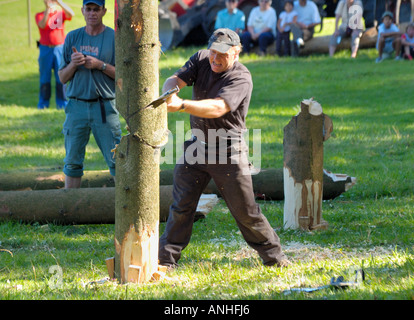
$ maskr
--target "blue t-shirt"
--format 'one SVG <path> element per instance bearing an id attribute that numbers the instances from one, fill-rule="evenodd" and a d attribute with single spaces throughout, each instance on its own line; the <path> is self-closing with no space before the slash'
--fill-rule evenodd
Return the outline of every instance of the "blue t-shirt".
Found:
<path id="1" fill-rule="evenodd" d="M 223 28 L 227 28 L 236 31 L 237 28 L 241 30 L 241 31 L 244 30 L 245 26 L 245 16 L 242 10 L 240 10 L 236 8 L 234 9 L 232 14 L 231 15 L 228 11 L 226 7 L 225 9 L 223 9 L 218 12 L 215 24 L 215 29 Z"/>
<path id="2" fill-rule="evenodd" d="M 379 39 L 382 33 L 399 32 L 399 28 L 394 24 L 390 24 L 392 25 L 388 28 L 385 27 L 384 23 L 382 23 L 378 28 L 378 36 L 376 45 L 377 51 L 378 49 L 378 45 Z M 385 44 L 392 43 L 394 39 L 392 38 L 394 37 L 387 37 L 389 38 L 385 38 Z"/>
<path id="3" fill-rule="evenodd" d="M 114 30 L 106 26 L 103 32 L 95 36 L 87 34 L 84 27 L 72 31 L 67 34 L 63 49 L 63 58 L 59 70 L 65 67 L 71 62 L 72 47 L 76 48 L 78 52 L 95 57 L 104 62 L 115 66 L 115 47 Z M 82 66 L 78 68 L 73 77 L 67 85 L 66 94 L 69 97 L 74 97 L 80 99 L 95 99 L 100 96 L 105 99 L 115 99 L 115 81 L 101 71 L 96 69 L 91 70 Z"/>

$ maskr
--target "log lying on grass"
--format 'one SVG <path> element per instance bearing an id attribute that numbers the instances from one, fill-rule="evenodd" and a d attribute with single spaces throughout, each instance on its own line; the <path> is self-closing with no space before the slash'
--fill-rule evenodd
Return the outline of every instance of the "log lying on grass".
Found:
<path id="1" fill-rule="evenodd" d="M 305 43 L 304 47 L 300 49 L 300 56 L 307 56 L 313 54 L 325 54 L 329 52 L 329 46 L 331 35 L 325 36 L 318 36 L 314 37 Z M 360 41 L 359 49 L 374 48 L 376 43 L 378 34 L 376 28 L 374 27 L 366 30 L 363 34 Z M 342 50 L 350 50 L 351 46 L 351 38 L 348 37 L 343 39 L 336 49 L 336 52 Z M 276 47 L 274 43 L 267 47 L 267 54 L 274 55 L 276 54 Z M 251 51 L 257 54 L 259 53 L 259 47 L 255 46 Z M 405 30 L 405 28 L 400 27 L 400 30 Z"/>
<path id="2" fill-rule="evenodd" d="M 42 223 L 73 224 L 113 224 L 115 221 L 115 188 L 82 188 L 80 189 L 64 189 L 48 190 L 26 191 L 8 191 L 0 192 L 0 221 L 19 221 L 31 223 L 37 222 Z M 165 222 L 168 217 L 169 208 L 172 202 L 172 186 L 160 186 L 160 221 Z M 203 195 L 197 208 L 196 219 L 204 217 L 210 211 L 217 201 L 217 195 Z"/>
<path id="3" fill-rule="evenodd" d="M 65 175 L 61 172 L 45 172 L 20 172 L 1 174 L 0 177 L 0 191 L 25 190 L 44 190 L 64 188 Z M 104 170 L 100 171 L 85 171 L 82 180 L 81 188 L 90 188 L 111 187 L 115 186 L 113 177 L 110 175 L 108 170 Z"/>
<path id="4" fill-rule="evenodd" d="M 277 201 L 284 200 L 284 184 L 283 169 L 262 169 L 259 174 L 252 175 L 252 180 L 256 199 L 263 200 L 273 200 Z M 323 200 L 330 200 L 339 196 L 351 188 L 356 182 L 356 178 L 343 174 L 334 174 L 324 169 L 323 176 L 323 182 L 324 186 L 323 193 Z M 220 195 L 219 191 L 214 182 L 210 181 L 203 193 L 212 193 Z"/>
<path id="5" fill-rule="evenodd" d="M 20 173 L 0 174 L 0 191 L 25 190 L 42 190 L 64 188 L 64 177 L 63 173 L 46 172 L 28 172 Z M 284 199 L 283 180 L 283 169 L 278 169 L 270 168 L 268 169 L 263 169 L 257 174 L 252 176 L 254 190 L 257 198 L 276 201 Z M 334 174 L 324 169 L 323 182 L 324 186 L 323 193 L 323 199 L 328 200 L 333 199 L 345 192 L 355 184 L 355 178 L 349 176 L 344 174 Z M 82 188 L 114 187 L 114 181 L 108 171 L 86 171 L 82 181 Z M 173 170 L 160 171 L 160 185 L 172 185 L 173 181 Z M 218 190 L 213 181 L 211 181 L 203 193 L 220 195 Z"/>
<path id="6" fill-rule="evenodd" d="M 304 47 L 300 49 L 300 55 L 304 55 L 304 56 L 317 53 L 321 54 L 325 54 L 329 52 L 329 46 L 331 35 L 326 36 L 315 37 L 310 40 L 306 42 Z M 360 40 L 359 49 L 370 48 L 374 48 L 376 43 L 378 34 L 376 28 L 372 27 L 374 28 L 367 29 L 363 34 Z M 346 38 L 342 39 L 341 43 L 337 46 L 336 51 L 345 50 L 350 50 L 351 46 L 351 37 Z"/>

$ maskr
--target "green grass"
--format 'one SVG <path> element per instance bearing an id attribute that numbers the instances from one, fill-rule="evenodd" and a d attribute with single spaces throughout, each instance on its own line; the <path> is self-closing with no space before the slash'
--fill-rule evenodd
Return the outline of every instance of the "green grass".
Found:
<path id="1" fill-rule="evenodd" d="M 107 277 L 105 259 L 114 255 L 114 225 L 86 225 L 66 226 L 34 224 L 30 225 L 13 222 L 0 222 L 0 299 L 13 300 L 175 299 L 194 300 L 212 299 L 299 300 L 321 299 L 334 300 L 410 300 L 414 298 L 414 252 L 413 142 L 414 132 L 412 102 L 413 63 L 386 61 L 375 65 L 376 50 L 361 50 L 357 60 L 350 60 L 348 51 L 339 52 L 333 59 L 324 54 L 303 58 L 243 57 L 242 61 L 252 72 L 254 88 L 247 124 L 250 129 L 261 129 L 262 145 L 261 168 L 281 168 L 283 164 L 283 128 L 297 112 L 302 99 L 313 97 L 321 103 L 325 114 L 333 118 L 334 136 L 324 143 L 324 167 L 333 172 L 344 173 L 357 178 L 357 184 L 338 198 L 323 202 L 323 218 L 330 224 L 327 230 L 312 232 L 283 230 L 283 202 L 259 201 L 262 210 L 279 235 L 286 253 L 293 264 L 289 269 L 265 268 L 257 255 L 243 240 L 225 204 L 222 200 L 205 219 L 195 223 L 191 243 L 183 253 L 179 268 L 161 282 L 138 285 L 119 285 L 114 282 L 92 283 Z M 0 79 L 0 173 L 24 171 L 61 171 L 64 154 L 63 139 L 61 131 L 65 115 L 52 104 L 50 110 L 36 110 L 38 90 L 37 51 L 34 42 L 37 35 L 36 27 L 32 21 L 32 46 L 28 48 L 25 9 L 26 1 L 0 3 L 1 34 Z M 366 281 L 355 288 L 344 290 L 325 289 L 311 293 L 283 291 L 293 288 L 318 287 L 341 275 L 351 281 L 350 274 L 356 268 L 364 268 Z M 159 63 L 161 83 L 178 68 L 198 48 L 179 48 L 163 54 Z M 105 164 L 92 136 L 85 160 L 86 170 L 105 170 Z M 184 121 L 188 130 L 188 115 L 169 114 L 169 128 L 174 134 L 176 121 Z M 76 18 L 67 24 L 67 31 L 83 25 L 79 4 L 75 5 Z M 43 8 L 43 3 L 32 1 L 32 15 Z M 56 265 L 62 269 L 61 282 L 53 282 L 60 277 L 50 268 Z M 113 24 L 113 10 L 109 10 L 107 25 Z M 186 99 L 191 97 L 191 90 L 187 88 L 181 93 Z M 160 233 L 166 228 L 162 222 Z M 162 169 L 173 167 L 163 164 Z M 332 24 L 327 19 L 326 28 Z"/>

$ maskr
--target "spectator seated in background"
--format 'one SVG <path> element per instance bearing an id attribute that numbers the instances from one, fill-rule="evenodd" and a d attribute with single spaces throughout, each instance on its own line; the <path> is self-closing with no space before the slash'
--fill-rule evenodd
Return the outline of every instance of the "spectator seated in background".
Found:
<path id="1" fill-rule="evenodd" d="M 362 35 L 363 31 L 361 22 L 351 23 L 352 29 L 350 26 L 350 18 L 355 19 L 355 10 L 349 11 L 350 7 L 354 6 L 358 6 L 360 11 L 357 13 L 360 13 L 362 19 L 363 7 L 363 3 L 359 0 L 340 0 L 336 8 L 335 13 L 335 30 L 330 40 L 329 51 L 330 56 L 333 56 L 337 47 L 343 38 L 347 37 L 351 37 L 351 58 L 356 58 L 359 46 L 360 39 Z M 339 23 L 340 19 L 342 20 L 340 26 Z"/>
<path id="2" fill-rule="evenodd" d="M 230 29 L 234 31 L 240 35 L 243 31 L 245 27 L 245 16 L 243 11 L 237 8 L 238 4 L 238 0 L 226 0 L 225 2 L 226 8 L 219 11 L 216 18 L 215 26 L 215 30 L 222 28 L 226 28 Z"/>
<path id="3" fill-rule="evenodd" d="M 405 59 L 412 60 L 414 55 L 414 23 L 410 23 L 406 28 L 406 33 L 403 34 L 401 38 L 401 43 L 403 47 L 403 56 Z"/>
<path id="4" fill-rule="evenodd" d="M 292 34 L 293 34 L 292 51 L 293 55 L 296 56 L 299 54 L 299 48 L 304 46 L 305 42 L 310 40 L 313 36 L 314 32 L 314 27 L 321 23 L 321 18 L 318 9 L 316 5 L 313 1 L 309 0 L 298 0 L 294 2 L 294 10 L 298 13 L 297 18 L 297 22 L 291 26 Z"/>
<path id="5" fill-rule="evenodd" d="M 395 60 L 400 60 L 401 44 L 401 36 L 402 34 L 397 26 L 393 22 L 394 17 L 392 13 L 386 10 L 382 16 L 382 22 L 378 28 L 378 37 L 376 45 L 378 52 L 378 56 L 376 60 L 376 64 L 380 62 L 384 59 L 388 57 L 395 51 Z"/>
<path id="6" fill-rule="evenodd" d="M 278 56 L 290 56 L 291 52 L 290 45 L 291 47 L 290 40 L 290 33 L 292 24 L 296 23 L 297 17 L 297 12 L 293 10 L 294 5 L 292 0 L 286 0 L 284 4 L 284 11 L 280 12 L 279 18 L 277 22 L 276 49 Z"/>
<path id="7" fill-rule="evenodd" d="M 258 44 L 260 50 L 259 55 L 265 55 L 266 53 L 267 47 L 273 43 L 275 39 L 276 33 L 276 28 L 277 18 L 275 9 L 271 6 L 272 0 L 259 0 L 259 5 L 251 10 L 248 21 L 247 26 L 247 31 L 241 35 L 241 41 L 245 52 L 249 53 L 252 44 Z"/>

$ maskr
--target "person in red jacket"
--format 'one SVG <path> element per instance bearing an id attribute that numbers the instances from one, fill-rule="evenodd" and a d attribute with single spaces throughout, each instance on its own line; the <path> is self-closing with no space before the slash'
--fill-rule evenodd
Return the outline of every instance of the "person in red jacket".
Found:
<path id="1" fill-rule="evenodd" d="M 51 77 L 52 69 L 54 69 L 56 89 L 56 105 L 59 110 L 66 106 L 67 102 L 65 94 L 65 87 L 60 81 L 58 75 L 58 71 L 61 60 L 63 44 L 65 39 L 64 26 L 64 22 L 71 19 L 74 15 L 73 10 L 61 0 L 44 0 L 45 6 L 45 10 L 36 14 L 35 18 L 40 34 L 40 39 L 38 43 L 39 49 L 39 58 L 38 58 L 40 77 L 40 89 L 38 105 L 38 109 L 48 108 L 51 95 Z"/>

